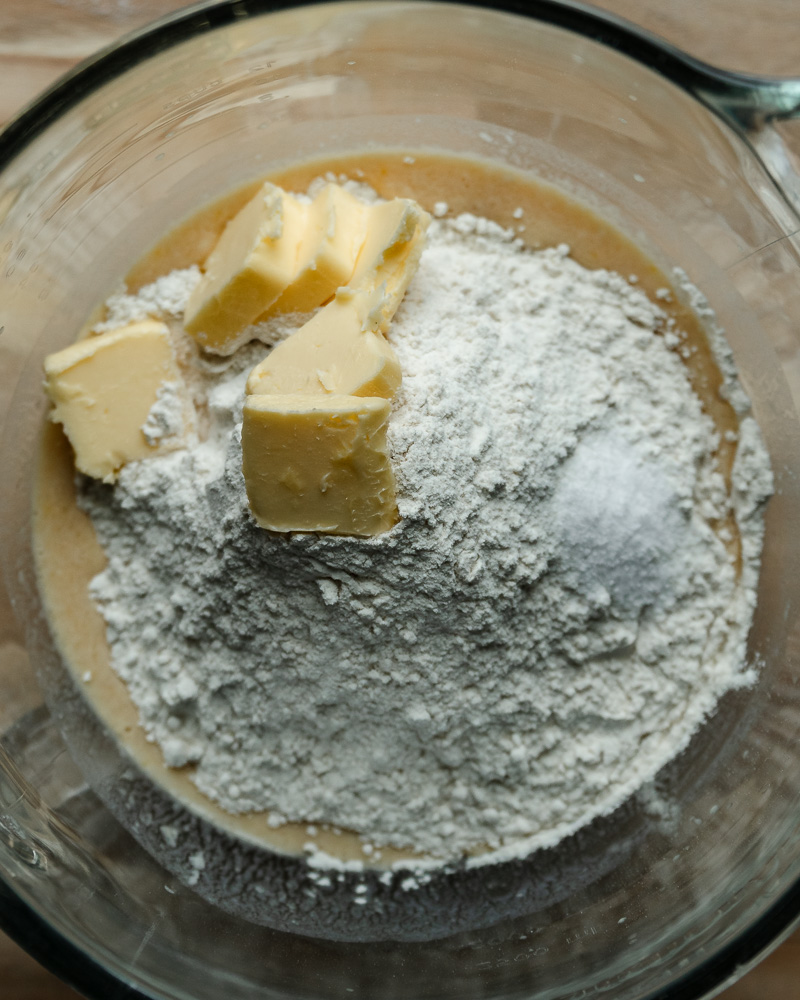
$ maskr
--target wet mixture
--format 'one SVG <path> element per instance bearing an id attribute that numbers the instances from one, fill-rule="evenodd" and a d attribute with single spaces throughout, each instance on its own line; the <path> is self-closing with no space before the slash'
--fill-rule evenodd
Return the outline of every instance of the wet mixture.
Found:
<path id="1" fill-rule="evenodd" d="M 552 187 L 488 164 L 440 156 L 383 153 L 299 166 L 200 211 L 137 264 L 82 340 L 47 360 L 47 388 L 55 407 L 43 443 L 35 522 L 38 568 L 57 640 L 96 712 L 156 783 L 224 828 L 277 849 L 385 864 L 404 856 L 485 863 L 553 844 L 624 802 L 683 749 L 725 692 L 754 682 L 745 645 L 755 602 L 766 499 L 772 486 L 768 458 L 721 334 L 686 304 L 704 302 L 680 272 L 668 277 L 620 232 Z"/>

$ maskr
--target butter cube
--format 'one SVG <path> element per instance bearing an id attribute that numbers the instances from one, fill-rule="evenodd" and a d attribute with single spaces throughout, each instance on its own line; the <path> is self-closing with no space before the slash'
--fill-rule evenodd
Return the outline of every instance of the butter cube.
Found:
<path id="1" fill-rule="evenodd" d="M 367 234 L 353 273 L 348 283 L 352 288 L 383 289 L 379 329 L 385 333 L 419 265 L 430 217 L 415 201 L 405 199 L 394 200 L 370 206 L 367 221 Z"/>
<path id="2" fill-rule="evenodd" d="M 292 312 L 309 312 L 328 300 L 339 286 L 346 284 L 352 275 L 366 235 L 367 207 L 347 191 L 335 184 L 328 184 L 316 197 L 308 210 L 305 231 L 299 247 L 297 271 L 290 284 L 268 311 L 268 315 Z"/>
<path id="3" fill-rule="evenodd" d="M 398 521 L 394 477 L 387 451 L 386 430 L 391 405 L 386 399 L 333 395 L 324 397 L 303 395 L 249 395 L 245 401 L 242 430 L 243 470 L 251 510 L 260 527 L 279 532 L 310 531 L 371 537 L 390 528 Z"/>
<path id="4" fill-rule="evenodd" d="M 341 288 L 332 301 L 296 332 L 279 344 L 251 372 L 247 382 L 247 392 L 253 394 L 301 394 L 393 397 L 401 382 L 401 370 L 395 352 L 379 330 L 385 310 L 385 298 L 381 289 L 370 291 Z"/>
<path id="5" fill-rule="evenodd" d="M 76 468 L 87 475 L 113 483 L 120 468 L 127 463 L 154 455 L 180 445 L 182 438 L 147 439 L 143 429 L 164 385 L 184 385 L 173 352 L 168 328 L 162 322 L 142 321 L 85 339 L 47 357 L 44 364 L 46 393 L 54 404 L 51 419 L 62 424 L 75 453 Z M 187 402 L 184 407 L 188 418 Z"/>
<path id="6" fill-rule="evenodd" d="M 225 355 L 233 353 L 243 342 L 242 332 L 273 304 L 285 290 L 296 273 L 299 248 L 304 233 L 308 208 L 268 181 L 228 224 L 205 263 L 203 277 L 191 294 L 184 314 L 184 326 L 203 348 L 211 352 Z"/>
<path id="7" fill-rule="evenodd" d="M 394 351 L 383 337 L 418 266 L 430 217 L 414 202 L 403 198 L 367 207 L 367 235 L 347 287 L 339 288 L 334 299 L 288 339 L 279 344 L 251 373 L 247 385 L 248 393 L 333 393 L 349 395 L 393 397 L 400 385 L 401 371 Z"/>

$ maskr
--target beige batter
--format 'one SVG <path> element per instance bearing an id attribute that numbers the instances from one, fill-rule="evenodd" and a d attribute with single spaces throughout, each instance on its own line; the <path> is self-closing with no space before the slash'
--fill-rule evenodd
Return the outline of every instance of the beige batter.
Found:
<path id="1" fill-rule="evenodd" d="M 59 648 L 96 714 L 155 783 L 225 830 L 282 852 L 298 852 L 309 838 L 304 824 L 289 824 L 279 829 L 269 829 L 264 814 L 230 815 L 202 795 L 191 781 L 191 767 L 175 770 L 164 766 L 159 747 L 147 740 L 126 687 L 111 668 L 104 621 L 88 596 L 88 583 L 106 564 L 89 518 L 76 506 L 72 453 L 59 425 L 48 423 L 43 431 L 33 515 L 34 550 L 41 591 Z M 430 212 L 437 202 L 446 201 L 452 214 L 468 211 L 515 229 L 530 248 L 569 243 L 574 259 L 587 268 L 603 268 L 638 277 L 639 286 L 653 298 L 657 289 L 673 287 L 666 277 L 640 249 L 600 217 L 551 186 L 489 163 L 429 153 L 406 153 L 370 153 L 301 164 L 268 178 L 288 190 L 304 191 L 313 179 L 329 171 L 366 182 L 384 197 L 412 197 Z M 249 199 L 260 180 L 202 209 L 163 238 L 129 273 L 126 284 L 131 293 L 172 270 L 203 263 L 228 219 Z M 720 465 L 728 482 L 736 447 L 723 433 L 738 427 L 733 408 L 718 394 L 722 379 L 699 321 L 673 292 L 671 301 L 658 303 L 674 319 L 694 350 L 686 362 L 691 383 L 720 432 Z M 375 861 L 363 855 L 357 835 L 321 829 L 313 838 L 321 850 L 343 858 L 357 858 L 374 865 Z M 729 521 L 731 555 L 738 563 L 740 544 L 736 522 Z M 383 850 L 381 864 L 409 854 Z M 522 219 L 514 218 L 516 209 L 523 208 Z"/>

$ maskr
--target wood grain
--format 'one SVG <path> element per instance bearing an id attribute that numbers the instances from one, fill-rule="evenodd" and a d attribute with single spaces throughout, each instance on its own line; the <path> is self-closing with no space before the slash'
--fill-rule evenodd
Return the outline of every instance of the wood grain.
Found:
<path id="1" fill-rule="evenodd" d="M 175 0 L 0 0 L 0 126 L 76 62 L 151 20 L 186 6 Z M 600 0 L 596 5 L 645 27 L 704 60 L 733 69 L 779 75 L 800 75 L 800 0 L 640 0 Z M 796 933 L 746 976 L 720 994 L 721 1000 L 797 1000 L 800 995 L 800 932 Z M 77 1000 L 78 994 L 46 971 L 5 935 L 0 934 L 0 997 L 6 1000 Z"/>
<path id="2" fill-rule="evenodd" d="M 79 1000 L 79 994 L 59 980 L 41 966 L 9 938 L 0 934 L 0 995 L 6 1000 Z"/>

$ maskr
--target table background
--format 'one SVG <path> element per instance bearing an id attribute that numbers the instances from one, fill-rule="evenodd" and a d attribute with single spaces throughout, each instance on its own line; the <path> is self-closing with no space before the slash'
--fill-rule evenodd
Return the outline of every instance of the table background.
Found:
<path id="1" fill-rule="evenodd" d="M 168 12 L 187 6 L 180 0 L 0 0 L 0 127 L 72 65 L 119 36 Z M 800 75 L 800 0 L 596 0 L 596 5 L 638 23 L 706 61 L 732 69 L 778 75 Z M 800 930 L 755 969 L 720 995 L 720 1000 L 798 1000 L 800 996 Z M 5 1000 L 78 1000 L 78 994 L 47 973 L 0 931 L 0 996 Z"/>

